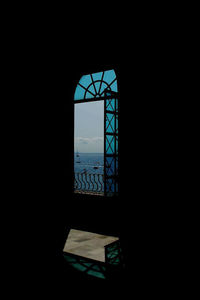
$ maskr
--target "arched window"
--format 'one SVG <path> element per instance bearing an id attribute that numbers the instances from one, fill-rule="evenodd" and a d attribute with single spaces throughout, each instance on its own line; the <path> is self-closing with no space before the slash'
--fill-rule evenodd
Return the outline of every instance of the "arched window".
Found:
<path id="1" fill-rule="evenodd" d="M 96 101 L 104 101 L 104 157 L 103 162 L 104 172 L 102 177 L 92 174 L 85 173 L 79 174 L 74 173 L 74 190 L 80 192 L 89 192 L 87 193 L 95 192 L 105 196 L 116 196 L 118 193 L 118 158 L 119 154 L 118 147 L 118 132 L 119 98 L 117 79 L 116 74 L 114 70 L 106 70 L 101 72 L 91 74 L 83 75 L 77 84 L 74 96 L 74 104 L 84 103 Z"/>
<path id="2" fill-rule="evenodd" d="M 78 100 L 89 99 L 95 98 L 96 99 L 104 97 L 105 90 L 108 91 L 118 92 L 117 82 L 117 78 L 114 70 L 107 70 L 109 71 L 105 71 L 86 75 L 82 76 L 78 83 L 75 91 L 74 100 Z"/>

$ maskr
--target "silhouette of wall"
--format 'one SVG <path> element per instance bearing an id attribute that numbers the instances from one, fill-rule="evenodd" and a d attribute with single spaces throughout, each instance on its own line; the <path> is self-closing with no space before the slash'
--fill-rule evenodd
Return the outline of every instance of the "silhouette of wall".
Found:
<path id="1" fill-rule="evenodd" d="M 74 228 L 108 234 L 119 235 L 121 240 L 126 262 L 127 278 L 131 273 L 138 284 L 158 279 L 159 275 L 165 270 L 168 259 L 166 253 L 171 246 L 167 243 L 168 238 L 167 229 L 170 225 L 167 219 L 168 205 L 172 205 L 169 199 L 171 190 L 170 185 L 170 173 L 169 169 L 171 156 L 168 132 L 170 126 L 167 120 L 167 115 L 169 111 L 166 107 L 168 96 L 162 81 L 159 77 L 159 68 L 155 66 L 149 61 L 140 55 L 138 62 L 126 64 L 120 61 L 108 64 L 95 62 L 90 65 L 88 62 L 72 66 L 68 71 L 68 77 L 59 82 L 62 91 L 61 97 L 65 107 L 62 124 L 60 124 L 61 131 L 55 133 L 57 144 L 56 156 L 58 157 L 58 177 L 54 175 L 54 184 L 57 212 L 56 227 L 56 253 L 60 257 L 69 228 Z M 73 97 L 76 84 L 82 74 L 97 72 L 114 67 L 117 73 L 120 96 L 120 130 L 119 134 L 120 164 L 120 194 L 118 198 L 101 200 L 90 197 L 73 195 L 72 191 L 73 183 L 72 179 L 73 169 Z M 65 173 L 63 178 L 63 168 Z"/>
<path id="2" fill-rule="evenodd" d="M 20 56 L 16 55 L 13 75 L 16 86 L 12 85 L 14 104 L 14 123 L 11 131 L 17 134 L 10 148 L 9 160 L 14 157 L 14 163 L 11 168 L 15 184 L 11 183 L 9 187 L 13 191 L 12 204 L 8 199 L 9 211 L 8 224 L 6 228 L 11 227 L 11 232 L 7 235 L 12 244 L 13 249 L 18 266 L 10 268 L 13 278 L 18 277 L 24 260 L 24 274 L 37 274 L 33 281 L 33 287 L 48 277 L 48 289 L 51 289 L 51 283 L 56 281 L 67 288 L 73 281 L 82 280 L 82 276 L 67 267 L 62 257 L 62 250 L 70 228 L 75 227 L 101 233 L 120 235 L 126 262 L 126 278 L 130 278 L 130 284 L 134 283 L 138 286 L 162 283 L 162 280 L 168 282 L 167 271 L 178 256 L 173 249 L 180 231 L 173 233 L 174 227 L 173 217 L 179 214 L 179 190 L 174 191 L 178 181 L 179 153 L 176 148 L 180 125 L 176 126 L 179 105 L 176 101 L 178 96 L 172 92 L 176 82 L 168 55 L 160 54 L 160 48 L 151 51 L 149 44 L 139 46 L 130 53 L 123 43 L 123 51 L 120 56 L 119 44 L 112 45 L 110 52 L 114 55 L 116 49 L 116 57 L 106 56 L 110 45 L 104 45 L 104 57 L 97 55 L 93 58 L 78 49 L 78 55 L 56 49 L 56 42 L 55 48 L 38 46 L 38 49 L 30 47 L 31 52 L 25 46 Z M 120 91 L 120 195 L 118 199 L 105 199 L 100 204 L 92 198 L 82 199 L 75 197 L 72 192 L 73 184 L 73 97 L 76 84 L 82 74 L 104 70 L 114 68 L 117 73 Z M 14 265 L 13 255 L 10 259 Z"/>

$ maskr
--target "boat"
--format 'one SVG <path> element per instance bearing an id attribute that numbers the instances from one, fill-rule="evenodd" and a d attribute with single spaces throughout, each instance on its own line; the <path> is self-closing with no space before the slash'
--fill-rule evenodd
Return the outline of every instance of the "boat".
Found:
<path id="1" fill-rule="evenodd" d="M 77 163 L 81 163 L 80 158 L 79 152 L 77 150 L 76 157 L 79 159 L 75 162 Z"/>
<path id="2" fill-rule="evenodd" d="M 93 169 L 99 169 L 99 165 L 98 167 L 99 163 L 98 161 L 95 166 L 94 165 Z"/>

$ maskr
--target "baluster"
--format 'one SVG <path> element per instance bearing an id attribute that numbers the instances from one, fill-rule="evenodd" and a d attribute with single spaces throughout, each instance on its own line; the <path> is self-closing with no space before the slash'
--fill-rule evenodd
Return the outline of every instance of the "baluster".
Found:
<path id="1" fill-rule="evenodd" d="M 98 179 L 100 186 L 99 184 L 100 189 L 99 192 L 101 192 L 103 187 L 102 183 L 100 179 L 101 177 L 102 179 L 102 175 L 100 174 L 98 174 Z"/>
<path id="2" fill-rule="evenodd" d="M 91 192 L 95 192 L 99 193 L 103 192 L 104 188 L 104 175 L 102 174 L 97 174 L 79 173 L 75 173 L 74 176 L 74 189 L 80 191 Z"/>
<path id="3" fill-rule="evenodd" d="M 87 189 L 85 190 L 89 191 L 90 189 L 90 182 L 88 180 L 88 175 L 87 177 L 88 174 L 86 172 L 85 176 L 87 184 Z"/>
<path id="4" fill-rule="evenodd" d="M 96 190 L 94 188 L 94 192 L 95 191 L 97 191 L 98 187 L 98 185 L 96 181 L 96 176 L 95 175 L 97 174 L 93 174 L 94 178 L 94 181 L 96 185 Z"/>
<path id="5" fill-rule="evenodd" d="M 97 192 L 99 192 L 99 174 L 96 174 L 97 180 Z"/>
<path id="6" fill-rule="evenodd" d="M 82 182 L 80 178 L 80 173 L 78 173 L 78 177 L 80 184 L 79 190 L 82 190 Z"/>
<path id="7" fill-rule="evenodd" d="M 77 174 L 75 174 L 74 179 L 74 189 L 77 190 L 78 188 L 78 183 L 76 178 L 77 176 Z"/>
<path id="8" fill-rule="evenodd" d="M 84 191 L 86 191 L 86 185 L 85 178 L 85 174 L 84 173 L 80 174 L 82 175 L 82 180 L 84 185 L 83 190 Z"/>
<path id="9" fill-rule="evenodd" d="M 89 179 L 92 186 L 90 190 L 93 191 L 94 190 L 94 186 L 93 182 L 91 178 L 91 174 L 89 174 Z"/>

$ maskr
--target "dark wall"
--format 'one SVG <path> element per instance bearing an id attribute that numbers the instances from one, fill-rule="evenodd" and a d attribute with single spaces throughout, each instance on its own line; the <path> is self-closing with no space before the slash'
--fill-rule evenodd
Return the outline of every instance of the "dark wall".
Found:
<path id="1" fill-rule="evenodd" d="M 93 231 L 120 235 L 126 258 L 128 269 L 135 268 L 141 277 L 143 273 L 154 276 L 166 267 L 166 262 L 170 256 L 165 254 L 172 248 L 172 243 L 168 243 L 169 233 L 173 229 L 168 218 L 169 213 L 173 212 L 175 196 L 173 192 L 173 176 L 172 171 L 174 159 L 173 146 L 173 122 L 169 121 L 173 119 L 171 111 L 168 86 L 170 79 L 163 75 L 160 65 L 140 54 L 135 62 L 126 64 L 119 61 L 108 66 L 117 70 L 120 92 L 120 196 L 116 199 L 107 199 L 101 200 L 87 199 L 72 200 L 68 207 L 73 207 L 69 222 L 78 228 L 84 228 Z M 104 64 L 93 68 L 85 68 L 83 73 L 104 69 Z M 82 73 L 81 67 L 77 73 Z"/>
<path id="2" fill-rule="evenodd" d="M 157 60 L 147 57 L 139 51 L 131 56 L 118 57 L 114 60 L 109 58 L 91 60 L 83 56 L 77 62 L 72 55 L 71 59 L 60 59 L 58 54 L 52 63 L 46 52 L 41 55 L 39 60 L 33 59 L 28 66 L 29 72 L 24 71 L 23 80 L 19 79 L 19 84 L 23 92 L 18 98 L 23 97 L 24 102 L 17 100 L 18 111 L 17 120 L 20 124 L 17 128 L 13 126 L 12 130 L 16 132 L 16 141 L 12 148 L 17 164 L 13 175 L 17 183 L 16 188 L 12 188 L 14 192 L 15 205 L 22 215 L 16 213 L 16 218 L 21 221 L 16 235 L 19 242 L 19 231 L 21 235 L 20 245 L 29 272 L 40 270 L 41 283 L 44 277 L 50 277 L 55 281 L 62 282 L 65 288 L 66 278 L 75 278 L 67 268 L 62 258 L 62 250 L 70 228 L 75 228 L 108 234 L 120 235 L 126 262 L 127 270 L 135 270 L 133 274 L 135 280 L 141 284 L 148 274 L 148 278 L 154 274 L 155 278 L 165 270 L 172 252 L 174 239 L 170 240 L 173 229 L 172 220 L 174 212 L 177 208 L 175 202 L 177 195 L 173 190 L 176 180 L 176 158 L 177 158 L 173 118 L 176 97 L 170 92 L 171 78 L 162 74 L 167 69 L 163 59 Z M 73 97 L 76 84 L 82 74 L 101 71 L 112 67 L 117 71 L 120 95 L 120 196 L 116 199 L 96 199 L 90 198 L 78 199 L 72 194 L 73 182 Z M 33 254 L 30 260 L 30 250 Z"/>
<path id="3" fill-rule="evenodd" d="M 80 64 L 70 64 L 62 68 L 55 68 L 56 73 L 47 85 L 50 91 L 51 104 L 49 114 L 47 109 L 45 122 L 49 121 L 47 142 L 48 140 L 47 155 L 43 152 L 49 172 L 47 176 L 47 205 L 51 207 L 50 211 L 53 212 L 50 226 L 54 231 L 56 255 L 61 258 L 63 246 L 70 228 L 75 228 L 108 234 L 120 235 L 128 270 L 135 269 L 135 279 L 140 281 L 150 275 L 157 276 L 161 269 L 166 267 L 166 263 L 163 259 L 168 248 L 169 252 L 173 244 L 168 244 L 169 235 L 168 231 L 171 226 L 168 216 L 169 210 L 173 209 L 172 175 L 171 168 L 174 156 L 172 152 L 173 144 L 172 124 L 169 120 L 170 109 L 168 100 L 169 95 L 167 89 L 168 79 L 163 77 L 158 64 L 152 63 L 140 53 L 135 61 L 117 60 L 108 64 L 97 62 L 87 62 Z M 73 170 L 73 95 L 76 84 L 82 74 L 96 72 L 113 67 L 117 71 L 120 93 L 120 196 L 116 199 L 93 199 L 93 197 L 75 197 L 72 192 L 73 182 L 72 178 Z"/>
<path id="4" fill-rule="evenodd" d="M 118 38 L 109 39 L 107 43 L 102 39 L 101 45 L 90 45 L 86 50 L 85 42 L 81 44 L 78 35 L 77 46 L 62 36 L 60 40 L 67 40 L 64 46 L 49 38 L 48 46 L 44 40 L 45 33 L 41 35 L 41 41 L 35 43 L 24 38 L 22 45 L 12 45 L 7 62 L 11 62 L 8 69 L 14 82 L 7 88 L 13 92 L 9 99 L 7 111 L 12 120 L 11 133 L 6 134 L 11 143 L 8 161 L 11 161 L 11 175 L 13 182 L 9 184 L 8 190 L 12 190 L 13 194 L 8 200 L 9 214 L 5 226 L 12 229 L 8 235 L 12 249 L 10 273 L 14 278 L 18 277 L 24 261 L 24 278 L 33 283 L 31 291 L 40 280 L 41 286 L 48 277 L 48 290 L 51 286 L 49 278 L 61 280 L 65 269 L 62 257 L 62 251 L 68 232 L 71 227 L 120 235 L 128 269 L 133 271 L 134 280 L 142 284 L 152 278 L 158 279 L 168 269 L 167 265 L 174 254 L 174 244 L 179 232 L 173 233 L 174 227 L 173 217 L 179 215 L 179 190 L 174 188 L 178 183 L 179 153 L 177 146 L 182 124 L 176 124 L 179 111 L 178 95 L 173 89 L 177 82 L 178 66 L 176 62 L 179 52 L 173 57 L 174 48 L 166 48 L 165 42 L 161 45 L 156 37 L 157 42 L 153 41 L 151 34 L 149 39 L 144 38 L 143 34 L 137 33 L 140 37 L 137 41 L 134 33 L 128 39 L 132 47 Z M 120 179 L 121 189 L 119 198 L 102 202 L 89 199 L 83 201 L 74 197 L 72 193 L 73 181 L 73 96 L 76 83 L 82 74 L 99 71 L 111 68 L 117 69 L 120 91 Z M 37 274 L 32 281 L 29 274 Z M 15 260 L 19 266 L 13 266 Z"/>

